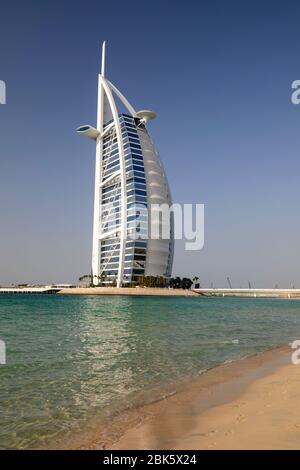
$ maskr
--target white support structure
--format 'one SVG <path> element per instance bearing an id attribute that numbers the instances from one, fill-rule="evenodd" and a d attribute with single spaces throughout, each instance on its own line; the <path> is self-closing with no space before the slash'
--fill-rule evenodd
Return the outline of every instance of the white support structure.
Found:
<path id="1" fill-rule="evenodd" d="M 117 109 L 116 104 L 113 97 L 112 91 L 107 81 L 104 77 L 100 76 L 100 86 L 102 86 L 102 92 L 104 92 L 108 101 L 114 122 L 118 145 L 120 167 L 121 189 L 121 213 L 120 236 L 120 247 L 119 264 L 117 280 L 117 287 L 121 287 L 122 283 L 124 266 L 125 252 L 126 230 L 126 213 L 127 209 L 126 202 L 126 175 L 125 162 L 124 151 L 122 141 L 122 136 L 120 123 Z"/>
<path id="2" fill-rule="evenodd" d="M 106 183 L 118 176 L 120 177 L 121 187 L 121 223 L 119 228 L 120 242 L 120 249 L 119 264 L 117 280 L 117 288 L 122 286 L 124 266 L 126 234 L 126 215 L 127 211 L 126 200 L 126 176 L 124 152 L 122 141 L 122 136 L 117 107 L 114 98 L 113 93 L 115 93 L 132 115 L 136 115 L 135 110 L 121 92 L 109 81 L 105 77 L 105 67 L 106 43 L 104 40 L 102 47 L 101 72 L 98 77 L 98 94 L 97 117 L 97 127 L 96 129 L 88 125 L 79 127 L 77 130 L 78 134 L 84 135 L 96 141 L 95 185 L 94 198 L 93 246 L 92 267 L 93 282 L 97 285 L 99 280 L 100 270 L 100 241 L 109 235 L 105 233 L 101 233 L 100 225 L 101 215 L 101 204 L 100 204 L 102 188 Z M 113 175 L 104 182 L 101 167 L 102 169 L 103 145 L 103 138 L 113 126 L 117 137 L 120 166 L 120 171 Z M 113 121 L 104 132 L 105 116 L 109 108 Z"/>
<path id="3" fill-rule="evenodd" d="M 112 181 L 118 176 L 121 174 L 120 170 L 119 170 L 115 172 L 111 175 L 111 176 L 104 180 L 102 180 L 101 184 L 100 182 L 100 187 L 104 187 L 105 186 Z"/>

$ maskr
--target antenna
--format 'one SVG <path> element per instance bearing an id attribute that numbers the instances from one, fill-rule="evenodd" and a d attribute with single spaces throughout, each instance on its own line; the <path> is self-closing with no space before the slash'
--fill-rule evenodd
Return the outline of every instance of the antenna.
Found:
<path id="1" fill-rule="evenodd" d="M 249 280 L 248 281 L 248 286 L 250 290 L 251 288 L 251 284 Z"/>
<path id="2" fill-rule="evenodd" d="M 232 289 L 232 287 L 231 282 L 229 277 L 228 275 L 227 280 L 228 284 L 230 289 Z"/>
<path id="3" fill-rule="evenodd" d="M 101 69 L 101 74 L 104 78 L 105 72 L 105 62 L 106 56 L 105 58 L 106 54 L 106 41 L 104 41 L 102 45 L 102 52 Z"/>

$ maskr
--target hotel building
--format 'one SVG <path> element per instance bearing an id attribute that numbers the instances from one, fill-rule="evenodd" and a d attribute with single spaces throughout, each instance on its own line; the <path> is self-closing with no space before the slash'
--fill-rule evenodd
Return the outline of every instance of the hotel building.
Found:
<path id="1" fill-rule="evenodd" d="M 152 238 L 150 228 L 151 220 L 150 209 L 152 204 L 172 204 L 169 186 L 163 167 L 148 130 L 148 121 L 156 117 L 155 112 L 147 110 L 136 111 L 125 97 L 105 76 L 105 41 L 102 48 L 102 62 L 98 82 L 97 126 L 83 125 L 78 128 L 77 132 L 94 140 L 96 145 L 94 209 L 92 269 L 94 284 L 115 284 L 119 287 L 133 282 L 143 275 L 159 275 L 167 278 L 171 275 L 174 245 L 172 216 L 168 221 L 169 238 Z M 163 220 L 160 218 L 158 230 L 161 234 Z"/>

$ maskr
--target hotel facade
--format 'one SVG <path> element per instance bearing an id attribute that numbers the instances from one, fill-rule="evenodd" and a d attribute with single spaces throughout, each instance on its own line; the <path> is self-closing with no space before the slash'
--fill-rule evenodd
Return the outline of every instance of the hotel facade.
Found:
<path id="1" fill-rule="evenodd" d="M 104 41 L 102 49 L 102 62 L 98 82 L 97 126 L 83 125 L 78 128 L 77 132 L 95 141 L 96 147 L 93 239 L 92 272 L 94 284 L 114 284 L 118 287 L 136 282 L 140 276 L 147 275 L 170 277 L 172 268 L 174 246 L 173 229 L 173 221 L 171 213 L 167 222 L 168 237 L 162 237 L 164 220 L 160 218 L 157 222 L 156 233 L 160 233 L 160 237 L 151 237 L 151 206 L 156 205 L 172 205 L 171 196 L 165 172 L 148 130 L 148 121 L 156 117 L 155 112 L 147 110 L 136 111 L 125 97 L 105 76 L 105 58 L 106 46 Z"/>

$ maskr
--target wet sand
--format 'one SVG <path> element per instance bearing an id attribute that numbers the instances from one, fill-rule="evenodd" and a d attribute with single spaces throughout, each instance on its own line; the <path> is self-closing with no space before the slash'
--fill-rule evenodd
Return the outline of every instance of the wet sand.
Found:
<path id="1" fill-rule="evenodd" d="M 262 353 L 254 356 L 218 366 L 210 370 L 170 388 L 166 398 L 153 401 L 145 405 L 126 410 L 100 423 L 97 418 L 78 434 L 52 444 L 49 448 L 64 449 L 107 449 L 114 450 L 137 449 L 197 449 L 201 450 L 218 449 L 300 449 L 300 409 L 298 402 L 300 391 L 300 367 L 291 363 L 292 348 L 286 346 Z"/>
<path id="2" fill-rule="evenodd" d="M 107 448 L 114 449 L 300 449 L 300 409 L 298 402 L 300 391 L 300 366 L 292 365 L 290 359 L 292 351 L 288 348 L 281 348 L 253 357 L 215 368 L 187 384 L 177 394 L 155 404 L 143 407 L 140 414 L 145 416 L 138 424 L 128 430 L 113 444 Z"/>

